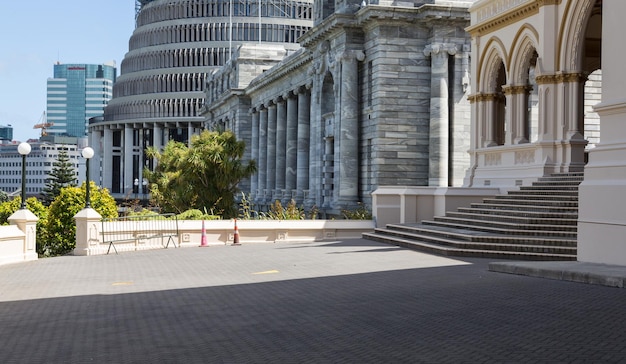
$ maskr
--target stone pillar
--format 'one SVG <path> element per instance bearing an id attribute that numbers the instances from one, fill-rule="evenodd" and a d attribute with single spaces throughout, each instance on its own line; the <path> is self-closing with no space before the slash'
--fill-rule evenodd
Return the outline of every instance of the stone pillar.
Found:
<path id="1" fill-rule="evenodd" d="M 103 183 L 102 186 L 106 188 L 113 192 L 113 180 L 112 180 L 114 173 L 106 173 L 106 171 L 112 171 L 113 165 L 112 161 L 113 157 L 111 152 L 113 149 L 113 132 L 108 126 L 104 126 L 103 135 L 103 148 L 106 153 L 103 152 L 101 156 L 102 160 L 102 170 L 103 175 L 102 179 Z M 122 175 L 122 171 L 118 171 Z"/>
<path id="2" fill-rule="evenodd" d="M 24 233 L 23 260 L 25 261 L 38 260 L 38 255 L 36 249 L 36 226 L 38 219 L 29 209 L 19 209 L 11 215 L 7 219 L 10 224 L 15 226 Z"/>
<path id="3" fill-rule="evenodd" d="M 95 181 L 96 184 L 102 186 L 102 176 L 100 170 L 101 160 L 103 156 L 102 149 L 102 131 L 92 131 L 89 135 L 89 141 L 88 145 L 94 150 L 94 155 L 91 161 L 93 168 L 90 169 L 90 176 L 88 176 L 91 180 Z M 110 154 L 110 148 L 109 151 Z"/>
<path id="4" fill-rule="evenodd" d="M 288 196 L 283 197 L 288 200 L 294 197 L 293 194 L 296 189 L 297 159 L 298 143 L 298 100 L 294 94 L 287 95 L 287 109 L 286 152 L 285 186 Z"/>
<path id="5" fill-rule="evenodd" d="M 483 100 L 483 104 L 486 130 L 486 135 L 484 143 L 484 147 L 488 147 L 497 145 L 496 140 L 496 127 L 495 123 L 496 117 L 495 101 L 496 95 L 492 94 L 486 94 L 482 96 Z"/>
<path id="6" fill-rule="evenodd" d="M 134 153 L 133 138 L 133 130 L 130 125 L 126 124 L 124 127 L 124 153 L 123 160 L 124 164 L 123 168 L 124 168 L 123 188 L 122 193 L 127 194 L 133 194 L 134 183 L 133 168 L 134 159 L 133 157 Z"/>
<path id="7" fill-rule="evenodd" d="M 267 192 L 266 197 L 266 201 L 273 204 L 273 192 L 276 187 L 276 136 L 277 114 L 277 105 L 273 102 L 268 105 L 267 140 L 267 155 L 266 178 L 266 188 Z"/>
<path id="8" fill-rule="evenodd" d="M 252 108 L 250 112 L 252 116 L 251 135 L 251 142 L 250 146 L 251 152 L 251 160 L 256 161 L 257 165 L 257 172 L 250 177 L 250 183 L 249 200 L 253 202 L 256 195 L 256 191 L 258 187 L 259 149 L 259 128 L 260 116 L 258 108 Z"/>
<path id="9" fill-rule="evenodd" d="M 297 191 L 296 196 L 296 202 L 300 204 L 304 203 L 304 191 L 309 189 L 309 164 L 310 142 L 310 103 L 311 97 L 309 91 L 304 88 L 297 90 L 298 102 L 297 108 L 298 112 L 297 139 L 297 176 L 296 187 Z"/>
<path id="10" fill-rule="evenodd" d="M 339 164 L 339 178 L 335 178 L 336 183 L 340 186 L 335 186 L 338 192 L 336 196 L 338 205 L 333 207 L 343 208 L 356 206 L 358 201 L 359 169 L 359 124 L 358 120 L 359 98 L 358 66 L 357 61 L 363 61 L 366 55 L 361 51 L 346 51 L 340 56 L 341 66 L 341 79 L 336 81 L 340 82 L 341 87 L 339 109 L 334 115 L 340 115 L 339 156 L 337 161 Z"/>
<path id="11" fill-rule="evenodd" d="M 512 125 L 513 134 L 512 139 L 512 144 L 523 144 L 529 142 L 529 136 L 530 118 L 528 114 L 528 103 L 532 86 L 513 86 L 511 90 L 513 95 L 512 101 L 515 107 Z"/>
<path id="12" fill-rule="evenodd" d="M 429 186 L 449 186 L 449 181 L 449 115 L 448 85 L 449 79 L 448 64 L 449 56 L 456 54 L 456 45 L 451 44 L 434 43 L 425 47 L 424 54 L 431 57 L 431 87 L 430 110 L 429 153 Z"/>
<path id="13" fill-rule="evenodd" d="M 626 57 L 626 48 L 622 46 L 626 25 L 623 16 L 626 12 L 626 1 L 604 1 L 602 5 L 602 101 L 593 108 L 599 114 L 602 136 L 600 141 L 589 153 L 589 161 L 585 168 L 584 181 L 579 188 L 578 261 L 626 266 L 626 192 L 626 114 L 626 99 L 624 95 L 624 88 L 626 84 L 626 74 L 623 70 L 623 61 Z"/>
<path id="14" fill-rule="evenodd" d="M 321 87 L 318 83 L 319 77 L 315 81 L 307 86 L 311 93 L 310 102 L 310 126 L 309 159 L 309 189 L 308 196 L 305 200 L 305 207 L 310 208 L 316 205 L 320 207 L 321 197 L 321 155 L 323 151 L 321 147 L 322 140 L 321 131 L 320 99 Z"/>
<path id="15" fill-rule="evenodd" d="M 267 138 L 268 110 L 262 105 L 260 106 L 259 125 L 259 134 L 258 157 L 258 170 L 257 168 L 258 180 L 256 199 L 257 203 L 264 203 L 265 201 L 266 178 L 267 174 Z"/>
<path id="16" fill-rule="evenodd" d="M 101 240 L 101 235 L 100 231 L 102 225 L 101 220 L 101 216 L 98 212 L 91 208 L 84 208 L 75 215 L 74 218 L 76 222 L 76 245 L 73 251 L 73 255 L 95 255 L 100 253 L 99 245 Z"/>
<path id="17" fill-rule="evenodd" d="M 275 190 L 273 199 L 284 200 L 283 193 L 285 188 L 286 174 L 286 156 L 287 110 L 286 97 L 281 97 L 276 99 L 276 150 L 275 154 L 276 158 L 275 173 Z"/>

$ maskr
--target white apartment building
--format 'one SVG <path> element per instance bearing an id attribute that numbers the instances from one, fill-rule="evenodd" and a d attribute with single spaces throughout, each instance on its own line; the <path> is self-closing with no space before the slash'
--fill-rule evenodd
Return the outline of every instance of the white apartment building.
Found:
<path id="1" fill-rule="evenodd" d="M 40 196 L 45 187 L 48 176 L 52 171 L 55 163 L 61 150 L 67 151 L 68 156 L 74 168 L 78 185 L 82 184 L 85 179 L 86 174 L 85 167 L 85 159 L 81 157 L 82 143 L 66 144 L 43 141 L 30 143 L 31 151 L 26 157 L 26 197 Z M 17 152 L 18 143 L 0 144 L 0 189 L 10 195 L 19 195 L 21 192 L 22 174 L 22 156 Z"/>

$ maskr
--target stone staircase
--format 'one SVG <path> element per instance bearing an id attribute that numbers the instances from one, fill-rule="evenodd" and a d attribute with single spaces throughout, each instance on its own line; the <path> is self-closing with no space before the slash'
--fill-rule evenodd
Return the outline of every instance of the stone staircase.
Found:
<path id="1" fill-rule="evenodd" d="M 579 173 L 560 173 L 541 178 L 530 186 L 522 186 L 519 190 L 511 191 L 507 194 L 484 199 L 482 203 L 476 203 L 432 220 L 414 224 L 389 224 L 384 228 L 378 228 L 372 233 L 363 233 L 363 238 L 387 243 L 436 254 L 454 256 L 525 260 L 576 260 L 578 204 L 578 187 L 583 179 L 583 172 Z"/>

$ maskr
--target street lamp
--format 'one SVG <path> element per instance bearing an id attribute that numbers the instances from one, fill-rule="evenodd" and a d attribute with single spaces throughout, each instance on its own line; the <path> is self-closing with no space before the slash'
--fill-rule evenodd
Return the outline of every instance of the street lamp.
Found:
<path id="1" fill-rule="evenodd" d="M 139 182 L 138 178 L 135 178 L 134 181 L 134 186 L 135 200 L 137 200 L 138 191 L 139 187 L 137 186 L 139 186 Z"/>
<path id="2" fill-rule="evenodd" d="M 31 151 L 31 145 L 25 142 L 23 142 L 18 145 L 18 152 L 22 157 L 22 173 L 21 196 L 21 209 L 26 209 L 26 157 Z"/>
<path id="3" fill-rule="evenodd" d="M 90 197 L 90 172 L 89 168 L 90 160 L 94 155 L 94 150 L 90 147 L 84 147 L 81 153 L 82 155 L 86 160 L 86 198 L 85 208 L 91 208 Z"/>

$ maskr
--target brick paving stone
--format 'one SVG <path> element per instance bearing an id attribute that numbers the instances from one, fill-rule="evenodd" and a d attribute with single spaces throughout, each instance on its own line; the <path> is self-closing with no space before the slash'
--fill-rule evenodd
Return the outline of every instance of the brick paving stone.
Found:
<path id="1" fill-rule="evenodd" d="M 615 363 L 626 362 L 626 289 L 489 272 L 489 260 L 475 259 L 453 260 L 358 239 L 339 242 L 253 244 L 158 250 L 89 257 L 58 257 L 0 267 L 0 363 L 451 363 Z"/>

